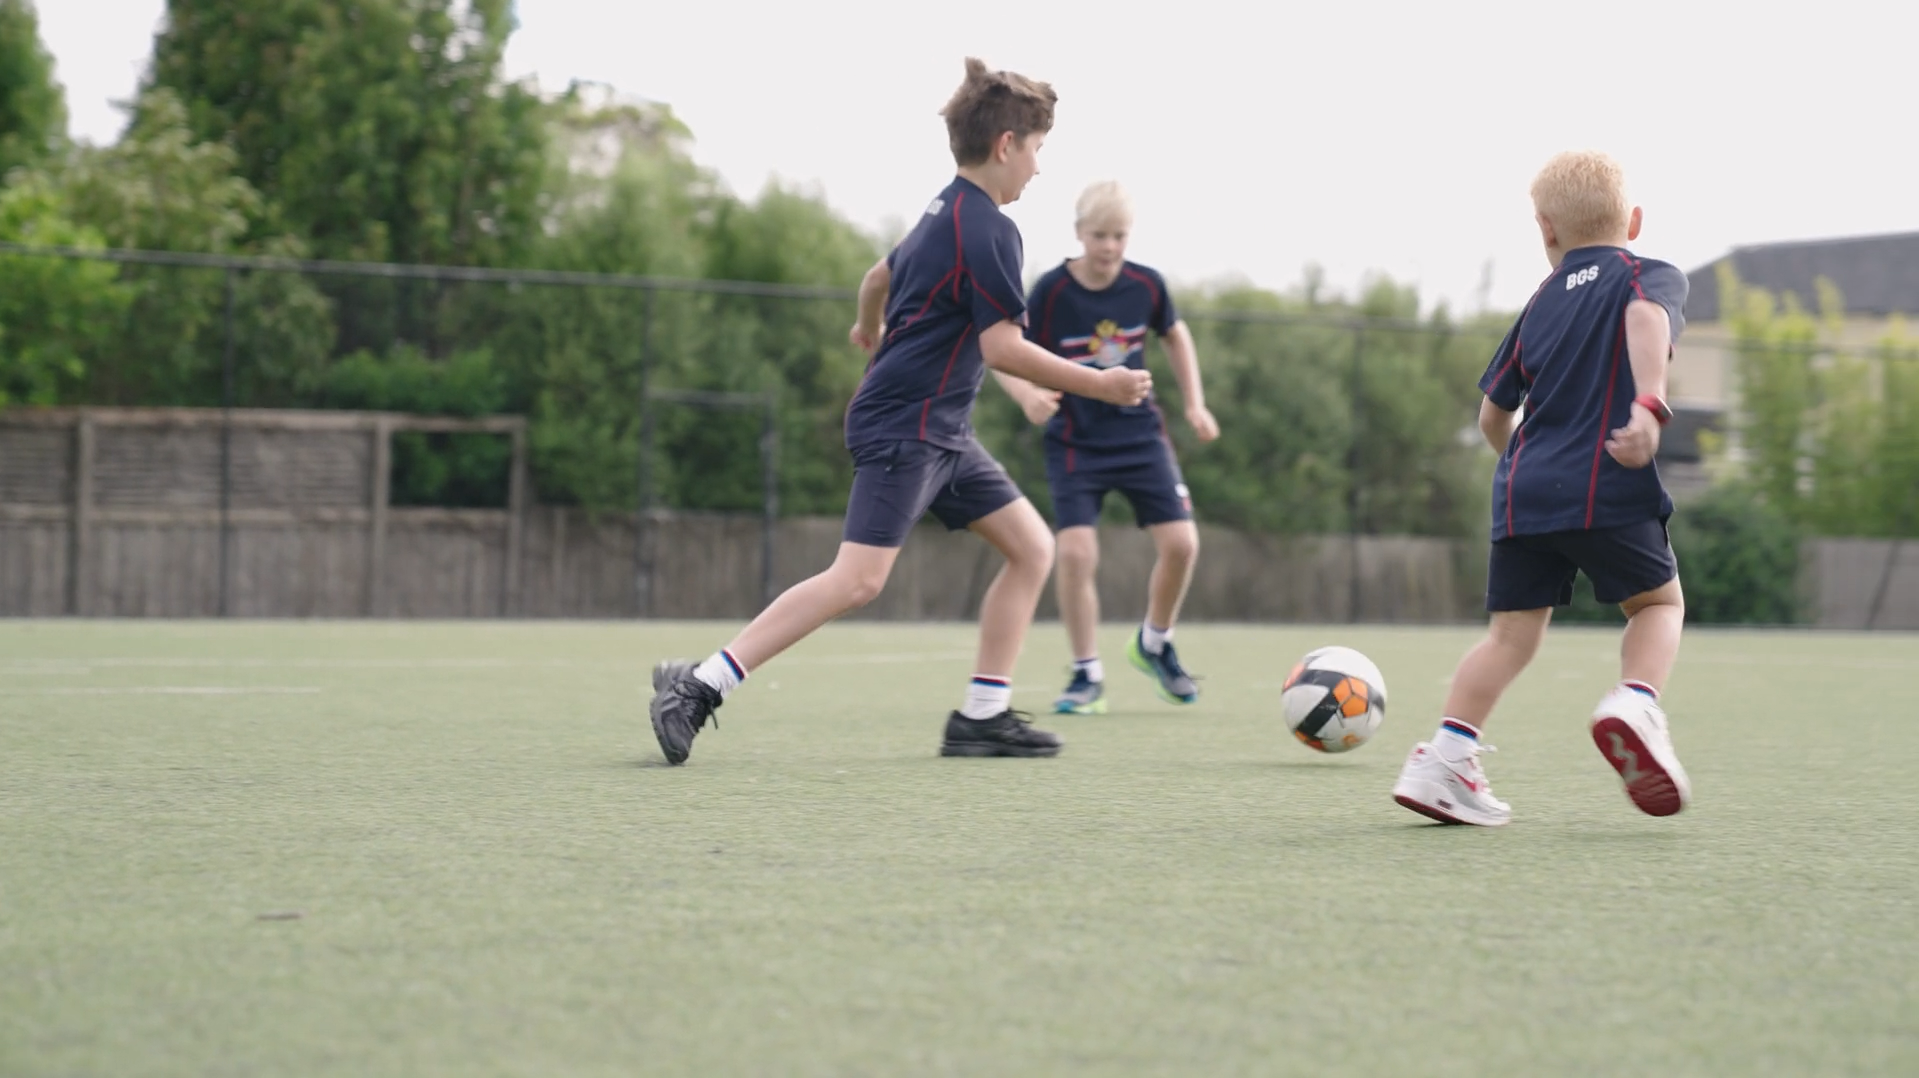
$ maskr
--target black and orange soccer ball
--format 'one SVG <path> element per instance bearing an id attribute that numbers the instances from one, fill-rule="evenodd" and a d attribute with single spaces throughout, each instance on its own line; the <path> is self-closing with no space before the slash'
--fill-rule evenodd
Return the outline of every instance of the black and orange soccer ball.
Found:
<path id="1" fill-rule="evenodd" d="M 1348 752 L 1369 741 L 1384 720 L 1387 687 L 1377 666 L 1363 654 L 1350 648 L 1333 646 L 1318 649 L 1305 656 L 1286 677 L 1281 696 L 1282 711 L 1288 727 L 1300 742 L 1317 751 L 1329 753 Z"/>

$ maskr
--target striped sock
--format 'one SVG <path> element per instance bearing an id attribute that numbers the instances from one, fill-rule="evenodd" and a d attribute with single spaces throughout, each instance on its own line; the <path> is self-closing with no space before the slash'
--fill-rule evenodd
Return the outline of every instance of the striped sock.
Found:
<path id="1" fill-rule="evenodd" d="M 1479 732 L 1473 725 L 1448 717 L 1443 720 L 1432 741 L 1443 759 L 1460 760 L 1472 754 L 1478 747 Z"/>
<path id="2" fill-rule="evenodd" d="M 993 718 L 1010 709 L 1010 679 L 992 675 L 976 674 L 972 679 L 965 702 L 960 713 L 966 719 L 981 720 Z"/>
<path id="3" fill-rule="evenodd" d="M 694 670 L 694 677 L 720 693 L 723 698 L 740 685 L 748 675 L 744 666 L 735 659 L 727 649 L 721 649 L 705 660 Z"/>
<path id="4" fill-rule="evenodd" d="M 1623 680 L 1620 686 L 1646 696 L 1657 702 L 1659 695 L 1658 691 L 1649 684 L 1634 680 Z"/>

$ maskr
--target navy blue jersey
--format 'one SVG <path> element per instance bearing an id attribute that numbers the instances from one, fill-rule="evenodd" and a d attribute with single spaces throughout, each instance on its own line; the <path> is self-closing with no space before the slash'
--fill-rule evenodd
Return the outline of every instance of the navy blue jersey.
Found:
<path id="1" fill-rule="evenodd" d="M 1163 337 L 1179 319 L 1161 275 L 1149 268 L 1125 261 L 1115 282 L 1097 292 L 1082 285 L 1063 263 L 1041 276 L 1027 299 L 1032 315 L 1026 330 L 1028 339 L 1065 359 L 1098 368 L 1145 368 L 1145 341 L 1148 330 Z M 1046 429 L 1047 439 L 1072 449 L 1095 451 L 1135 447 L 1163 438 L 1164 426 L 1155 402 L 1150 396 L 1136 406 L 1120 406 L 1067 393 Z"/>
<path id="2" fill-rule="evenodd" d="M 1021 284 L 1024 245 L 1017 227 L 979 186 L 957 176 L 930 204 L 913 230 L 887 257 L 891 280 L 885 320 L 886 332 L 846 413 L 846 443 L 849 448 L 885 441 L 920 440 L 954 451 L 965 449 L 973 437 L 969 418 L 985 371 L 980 344 L 980 332 L 1009 319 L 1024 325 L 1026 317 Z"/>
<path id="3" fill-rule="evenodd" d="M 1524 405 L 1525 414 L 1494 473 L 1492 539 L 1573 530 L 1618 527 L 1669 516 L 1673 507 L 1653 465 L 1629 470 L 1604 450 L 1611 431 L 1627 424 L 1636 393 L 1624 331 L 1625 308 L 1636 299 L 1656 302 L 1668 310 L 1673 340 L 1681 334 L 1688 283 L 1683 273 L 1668 263 L 1640 258 L 1618 247 L 1589 247 L 1572 250 L 1541 286 L 1497 350 L 1479 386 L 1497 407 L 1513 412 Z"/>

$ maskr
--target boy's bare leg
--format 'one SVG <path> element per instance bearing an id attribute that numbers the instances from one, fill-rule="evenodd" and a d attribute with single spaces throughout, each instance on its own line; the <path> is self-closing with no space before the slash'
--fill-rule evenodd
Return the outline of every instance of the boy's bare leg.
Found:
<path id="1" fill-rule="evenodd" d="M 1664 586 L 1631 598 L 1620 605 L 1628 620 L 1621 647 L 1621 679 L 1647 684 L 1657 693 L 1662 693 L 1676 661 L 1683 629 L 1685 612 L 1682 588 L 1677 577 Z"/>
<path id="2" fill-rule="evenodd" d="M 1050 757 L 1061 751 L 1060 739 L 1048 732 L 1035 729 L 1012 711 L 1010 678 L 1053 564 L 1054 544 L 1053 534 L 1028 500 L 1021 498 L 968 525 L 1007 558 L 982 600 L 979 650 L 975 674 L 964 705 L 949 716 L 940 752 L 947 757 Z"/>
<path id="3" fill-rule="evenodd" d="M 1097 580 L 1100 552 L 1096 527 L 1082 525 L 1061 529 L 1057 536 L 1058 567 L 1055 587 L 1061 619 L 1067 632 L 1073 659 L 1077 662 L 1098 657 L 1097 635 L 1100 613 Z"/>
<path id="4" fill-rule="evenodd" d="M 878 596 L 898 555 L 898 549 L 843 542 L 831 567 L 785 591 L 724 648 L 700 663 L 664 662 L 654 668 L 652 680 L 655 693 L 648 710 L 655 734 L 669 763 L 677 765 L 687 760 L 693 739 L 730 692 L 752 671 L 832 620 Z"/>
<path id="5" fill-rule="evenodd" d="M 879 595 L 899 554 L 899 549 L 843 542 L 831 567 L 787 589 L 724 648 L 748 671 L 756 669 L 832 620 L 869 603 Z"/>
<path id="6" fill-rule="evenodd" d="M 1641 811 L 1657 817 L 1678 814 L 1690 800 L 1690 783 L 1672 745 L 1665 712 L 1658 701 L 1676 659 L 1684 621 L 1683 593 L 1677 578 L 1666 584 L 1626 600 L 1620 607 L 1630 620 L 1622 638 L 1621 682 L 1596 706 L 1589 729 L 1595 745 L 1620 776 L 1630 799 Z"/>
<path id="7" fill-rule="evenodd" d="M 1445 705 L 1445 715 L 1431 740 L 1414 746 L 1392 791 L 1396 803 L 1440 822 L 1502 827 L 1510 818 L 1510 806 L 1493 796 L 1480 762 L 1479 728 L 1486 720 L 1502 695 L 1535 656 L 1551 618 L 1551 608 L 1493 613 L 1487 636 L 1466 654 L 1457 668 Z"/>
<path id="8" fill-rule="evenodd" d="M 968 525 L 970 529 L 982 537 L 1007 559 L 983 597 L 980 614 L 980 639 L 976 671 L 981 674 L 1010 678 L 1052 566 L 1055 549 L 1053 535 L 1031 502 L 1022 498 Z"/>
<path id="9" fill-rule="evenodd" d="M 1483 726 L 1503 693 L 1533 659 L 1543 639 L 1552 614 L 1551 608 L 1526 611 L 1502 611 L 1493 614 L 1487 636 L 1466 654 L 1457 667 L 1445 704 L 1445 716 L 1479 727 Z"/>
<path id="10" fill-rule="evenodd" d="M 1197 526 L 1189 519 L 1154 525 L 1148 528 L 1156 546 L 1156 561 L 1149 580 L 1149 590 L 1147 620 L 1151 626 L 1170 631 L 1174 626 L 1193 577 L 1199 545 Z"/>

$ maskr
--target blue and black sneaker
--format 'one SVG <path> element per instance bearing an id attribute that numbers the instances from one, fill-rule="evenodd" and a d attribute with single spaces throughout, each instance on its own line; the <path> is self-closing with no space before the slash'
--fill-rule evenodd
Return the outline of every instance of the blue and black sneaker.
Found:
<path id="1" fill-rule="evenodd" d="M 1160 696 L 1172 704 L 1189 704 L 1196 702 L 1199 696 L 1195 678 L 1186 671 L 1181 664 L 1174 646 L 1170 640 L 1166 641 L 1158 654 L 1149 653 L 1143 646 L 1143 632 L 1137 632 L 1128 647 L 1128 657 L 1133 666 L 1157 679 Z"/>
<path id="2" fill-rule="evenodd" d="M 1072 680 L 1055 702 L 1054 712 L 1086 715 L 1107 713 L 1107 704 L 1103 695 L 1103 682 L 1090 680 L 1085 669 L 1076 666 Z"/>

